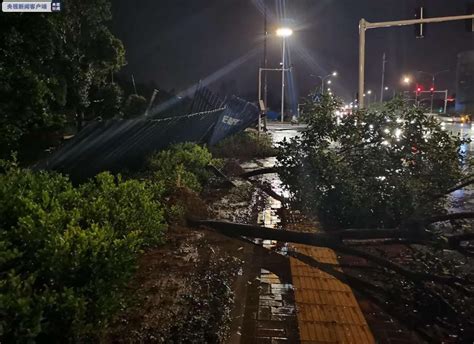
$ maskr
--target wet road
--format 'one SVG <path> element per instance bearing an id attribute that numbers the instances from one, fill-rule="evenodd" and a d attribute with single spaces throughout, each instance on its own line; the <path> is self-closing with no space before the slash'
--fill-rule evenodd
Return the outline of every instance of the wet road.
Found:
<path id="1" fill-rule="evenodd" d="M 441 122 L 443 129 L 455 136 L 465 139 L 471 139 L 470 143 L 466 144 L 461 147 L 461 152 L 467 156 L 472 156 L 474 153 L 474 123 L 447 123 Z M 449 211 L 457 212 L 464 211 L 472 211 L 474 208 L 474 187 L 471 187 L 456 191 L 450 195 L 449 200 L 450 204 L 448 206 Z M 474 168 L 471 165 L 470 169 L 472 173 Z"/>

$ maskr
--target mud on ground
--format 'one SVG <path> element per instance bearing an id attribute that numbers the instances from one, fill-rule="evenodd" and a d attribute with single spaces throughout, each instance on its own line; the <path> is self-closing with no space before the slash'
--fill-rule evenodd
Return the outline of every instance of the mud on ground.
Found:
<path id="1" fill-rule="evenodd" d="M 221 343 L 226 341 L 232 332 L 238 331 L 239 327 L 231 320 L 240 317 L 234 313 L 238 307 L 233 308 L 234 294 L 242 292 L 243 276 L 251 245 L 210 231 L 198 231 L 190 229 L 183 224 L 170 226 L 165 245 L 148 251 L 140 258 L 137 272 L 129 286 L 127 293 L 129 297 L 128 304 L 110 325 L 102 339 L 102 343 Z M 173 196 L 170 202 L 183 204 L 187 208 L 185 216 L 211 216 L 216 213 L 244 221 L 249 214 L 251 187 L 247 184 L 241 184 L 231 190 L 209 190 L 205 193 L 212 205 L 209 209 L 196 194 L 183 189 Z"/>

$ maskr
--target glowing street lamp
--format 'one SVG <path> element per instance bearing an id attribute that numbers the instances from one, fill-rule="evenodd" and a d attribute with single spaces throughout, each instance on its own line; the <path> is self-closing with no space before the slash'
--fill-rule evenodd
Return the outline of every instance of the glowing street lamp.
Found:
<path id="1" fill-rule="evenodd" d="M 291 36 L 293 34 L 293 30 L 291 28 L 283 27 L 282 28 L 278 28 L 276 31 L 277 36 L 285 38 Z"/>
<path id="2" fill-rule="evenodd" d="M 285 87 L 285 80 L 286 60 L 285 56 L 286 46 L 286 38 L 291 36 L 293 34 L 293 30 L 291 28 L 285 27 L 281 27 L 276 30 L 276 34 L 277 36 L 282 38 L 282 89 L 281 110 L 281 122 L 285 121 L 284 120 L 284 107 Z"/>
<path id="3" fill-rule="evenodd" d="M 335 71 L 330 74 L 325 76 L 321 76 L 311 75 L 312 77 L 316 77 L 320 79 L 321 81 L 321 93 L 324 94 L 325 89 L 324 85 L 326 80 L 331 77 L 337 77 L 339 72 Z M 328 85 L 332 84 L 332 82 L 333 81 L 329 80 L 327 82 Z"/>
<path id="4" fill-rule="evenodd" d="M 372 90 L 368 90 L 367 93 L 367 99 L 368 99 L 367 103 L 370 104 L 371 102 L 371 100 Z"/>

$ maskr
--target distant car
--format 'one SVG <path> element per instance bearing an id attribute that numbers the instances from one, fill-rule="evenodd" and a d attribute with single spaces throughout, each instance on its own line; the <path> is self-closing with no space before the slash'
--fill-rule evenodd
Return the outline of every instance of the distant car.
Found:
<path id="1" fill-rule="evenodd" d="M 472 121 L 473 119 L 473 115 L 471 114 L 462 114 L 461 113 L 460 118 L 461 123 L 468 123 Z"/>

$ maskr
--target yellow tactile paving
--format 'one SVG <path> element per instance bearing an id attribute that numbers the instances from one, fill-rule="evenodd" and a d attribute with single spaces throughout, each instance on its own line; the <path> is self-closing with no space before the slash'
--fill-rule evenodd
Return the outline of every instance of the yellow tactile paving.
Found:
<path id="1" fill-rule="evenodd" d="M 307 265 L 291 257 L 290 262 L 294 289 L 301 343 L 308 344 L 350 343 L 357 344 L 371 344 L 375 341 L 356 299 L 350 287 L 328 274 Z M 294 249 L 321 262 L 334 264 L 338 263 L 336 254 L 331 249 L 302 245 L 293 245 Z"/>

